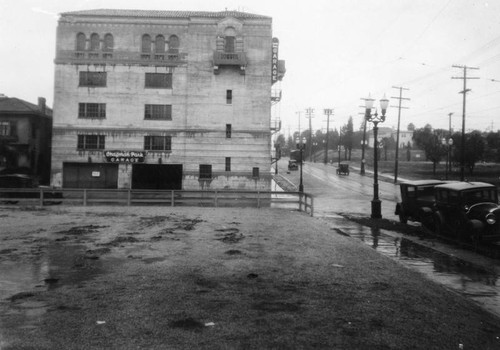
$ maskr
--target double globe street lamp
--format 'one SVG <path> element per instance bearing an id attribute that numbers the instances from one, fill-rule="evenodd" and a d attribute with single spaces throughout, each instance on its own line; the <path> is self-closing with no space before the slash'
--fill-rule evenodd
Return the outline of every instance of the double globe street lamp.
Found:
<path id="1" fill-rule="evenodd" d="M 380 101 L 381 115 L 379 116 L 376 109 L 374 114 L 371 113 L 373 108 L 374 102 L 375 100 L 371 98 L 371 96 L 365 99 L 365 121 L 373 123 L 374 147 L 374 173 L 373 194 L 373 198 L 371 202 L 371 218 L 376 219 L 382 218 L 381 211 L 381 202 L 379 198 L 378 177 L 378 143 L 377 139 L 378 133 L 378 123 L 384 122 L 386 117 L 385 115 L 389 104 L 389 100 L 385 96 Z"/>

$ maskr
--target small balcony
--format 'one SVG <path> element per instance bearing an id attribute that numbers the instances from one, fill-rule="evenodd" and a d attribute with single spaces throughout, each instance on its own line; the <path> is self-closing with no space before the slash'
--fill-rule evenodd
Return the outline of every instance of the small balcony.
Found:
<path id="1" fill-rule="evenodd" d="M 235 66 L 240 68 L 240 73 L 245 75 L 245 70 L 247 63 L 246 54 L 243 52 L 229 52 L 215 51 L 213 58 L 214 70 L 214 74 L 218 74 L 220 67 L 227 66 Z"/>

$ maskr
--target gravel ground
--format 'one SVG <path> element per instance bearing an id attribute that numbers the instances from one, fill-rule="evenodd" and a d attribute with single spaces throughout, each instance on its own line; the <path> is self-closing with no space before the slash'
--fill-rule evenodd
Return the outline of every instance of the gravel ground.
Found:
<path id="1" fill-rule="evenodd" d="M 334 233 L 335 224 L 294 211 L 274 209 L 131 207 L 60 207 L 28 208 L 0 207 L 0 296 L 0 349 L 347 349 L 500 349 L 500 320 L 485 312 L 473 303 L 382 256 L 357 240 Z"/>

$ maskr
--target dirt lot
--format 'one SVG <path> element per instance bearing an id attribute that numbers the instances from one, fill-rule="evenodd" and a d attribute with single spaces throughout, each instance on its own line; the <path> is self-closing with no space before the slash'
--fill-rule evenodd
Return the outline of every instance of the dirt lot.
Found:
<path id="1" fill-rule="evenodd" d="M 500 320 L 484 312 L 476 305 L 386 258 L 353 239 L 335 233 L 335 225 L 300 213 L 283 210 L 141 207 L 74 207 L 16 208 L 0 207 L 0 349 L 358 349 L 500 349 Z"/>

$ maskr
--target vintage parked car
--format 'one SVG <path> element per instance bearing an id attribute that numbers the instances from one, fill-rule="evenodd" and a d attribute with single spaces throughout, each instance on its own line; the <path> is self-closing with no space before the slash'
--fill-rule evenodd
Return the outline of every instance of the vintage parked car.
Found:
<path id="1" fill-rule="evenodd" d="M 422 222 L 422 207 L 431 207 L 435 201 L 434 194 L 434 186 L 442 184 L 446 182 L 438 180 L 417 180 L 415 181 L 408 181 L 400 184 L 401 202 L 396 204 L 395 213 L 398 216 L 401 223 L 407 223 L 408 220 Z"/>
<path id="2" fill-rule="evenodd" d="M 44 200 L 44 204 L 60 204 L 63 197 L 62 191 L 54 190 L 47 186 L 39 186 L 35 178 L 29 175 L 23 174 L 4 174 L 0 176 L 0 201 L 9 204 L 15 204 L 19 202 L 19 200 L 30 199 L 39 199 L 41 196 L 41 191 L 43 191 L 43 198 L 48 200 Z"/>
<path id="3" fill-rule="evenodd" d="M 498 203 L 498 194 L 496 186 L 488 183 L 478 182 L 456 182 L 434 186 L 435 202 L 431 207 L 423 208 L 424 213 L 432 216 L 433 227 L 436 233 L 440 235 L 447 235 L 460 240 L 489 241 L 500 241 L 500 207 Z"/>
<path id="4" fill-rule="evenodd" d="M 298 168 L 298 164 L 296 160 L 289 160 L 288 167 L 289 170 L 297 170 Z"/>

